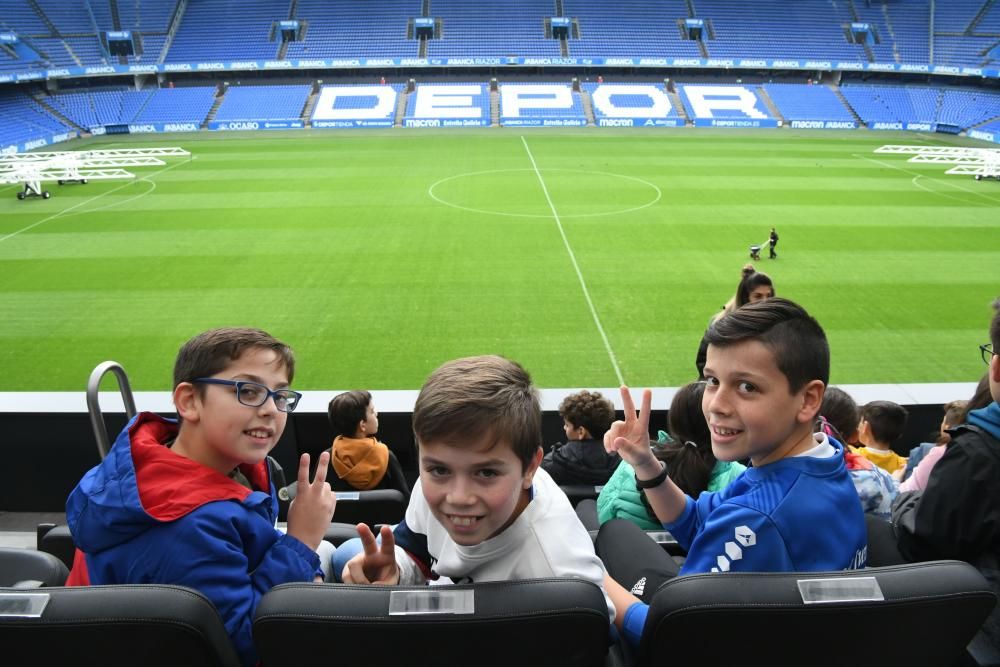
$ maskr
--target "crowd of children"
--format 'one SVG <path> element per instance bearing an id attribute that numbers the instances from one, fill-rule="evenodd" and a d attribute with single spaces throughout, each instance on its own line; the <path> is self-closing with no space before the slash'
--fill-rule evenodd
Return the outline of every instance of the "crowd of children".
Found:
<path id="1" fill-rule="evenodd" d="M 213 601 L 245 665 L 256 663 L 250 625 L 259 599 L 276 584 L 298 581 L 340 581 L 357 584 L 469 583 L 558 576 L 589 580 L 604 590 L 610 618 L 626 642 L 636 644 L 643 631 L 649 601 L 664 580 L 689 573 L 743 571 L 822 571 L 864 568 L 868 557 L 865 512 L 887 518 L 892 511 L 901 553 L 910 560 L 957 558 L 976 564 L 1000 592 L 1000 502 L 995 491 L 1000 469 L 1000 362 L 1000 300 L 981 354 L 989 367 L 978 402 L 948 404 L 937 445 L 913 450 L 922 459 L 907 477 L 907 459 L 894 451 L 907 419 L 905 408 L 882 400 L 858 408 L 847 393 L 829 386 L 830 351 L 822 326 L 796 303 L 775 297 L 769 277 L 746 271 L 734 302 L 705 331 L 701 380 L 680 388 L 669 409 L 669 431 L 650 441 L 651 392 L 643 390 L 637 410 L 630 389 L 620 388 L 625 419 L 616 421 L 613 403 L 599 393 L 584 391 L 567 397 L 560 406 L 567 441 L 544 455 L 539 396 L 526 369 L 498 355 L 471 357 L 445 363 L 427 377 L 411 416 L 419 459 L 412 494 L 390 448 L 376 438 L 379 416 L 368 391 L 352 391 L 334 397 L 327 411 L 335 437 L 310 479 L 310 456 L 302 454 L 285 532 L 276 528 L 277 498 L 267 458 L 302 395 L 291 389 L 296 361 L 290 347 L 261 330 L 228 328 L 208 331 L 184 343 L 175 361 L 173 397 L 177 419 L 142 412 L 128 423 L 104 461 L 86 474 L 67 500 L 67 518 L 78 549 L 69 584 L 173 583 L 197 588 Z M 404 520 L 377 532 L 359 523 L 357 543 L 334 548 L 323 540 L 336 506 L 336 488 L 400 488 L 410 497 Z M 598 499 L 599 534 L 592 540 L 559 484 L 605 485 Z M 680 565 L 643 533 L 643 529 L 668 530 L 688 554 Z M 1000 648 L 1000 617 L 996 612 L 984 628 L 985 644 Z"/>

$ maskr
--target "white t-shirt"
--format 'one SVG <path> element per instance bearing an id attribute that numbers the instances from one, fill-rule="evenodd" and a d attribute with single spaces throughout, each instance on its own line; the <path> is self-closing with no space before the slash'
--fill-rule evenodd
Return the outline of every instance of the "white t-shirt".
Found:
<path id="1" fill-rule="evenodd" d="M 594 552 L 593 542 L 563 492 L 543 469 L 539 468 L 533 478 L 531 501 L 514 522 L 499 535 L 473 546 L 457 545 L 433 515 L 423 495 L 420 480 L 415 485 L 403 524 L 396 528 L 396 560 L 400 570 L 400 583 L 406 585 L 422 584 L 428 581 L 421 566 L 440 577 L 431 584 L 467 583 L 518 580 L 553 577 L 574 577 L 590 581 L 603 588 L 604 565 Z M 614 606 L 605 592 L 610 618 L 614 619 Z M 422 548 L 422 538 L 426 538 L 426 549 Z"/>

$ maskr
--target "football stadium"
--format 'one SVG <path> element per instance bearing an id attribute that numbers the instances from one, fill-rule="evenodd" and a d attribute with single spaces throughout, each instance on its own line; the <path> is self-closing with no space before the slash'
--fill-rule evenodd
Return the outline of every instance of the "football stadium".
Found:
<path id="1" fill-rule="evenodd" d="M 753 653 L 753 662 L 858 662 L 857 652 L 821 650 L 809 628 L 861 618 L 894 628 L 901 641 L 870 651 L 879 664 L 1000 665 L 998 463 L 961 457 L 963 437 L 998 445 L 1000 373 L 990 326 L 1000 294 L 1000 1 L 975 0 L 0 0 L 0 329 L 6 373 L 0 391 L 4 449 L 13 473 L 0 489 L 0 634 L 18 665 L 82 658 L 92 664 L 278 664 L 343 653 L 353 664 L 390 639 L 386 662 L 418 650 L 433 664 L 655 665 L 678 659 L 728 665 L 736 643 L 718 642 L 718 632 L 757 637 L 781 623 L 789 639 Z M 818 321 L 830 349 L 827 372 L 813 412 L 794 423 L 833 451 L 861 497 L 864 547 L 839 564 L 824 541 L 763 561 L 767 531 L 745 518 L 701 567 L 708 539 L 664 518 L 655 481 L 688 495 L 700 532 L 714 494 L 744 509 L 756 503 L 724 495 L 772 464 L 765 452 L 721 453 L 749 438 L 755 413 L 782 422 L 759 376 L 736 373 L 745 422 L 713 421 L 712 400 L 728 396 L 715 324 L 781 308 L 786 298 Z M 489 512 L 441 521 L 430 491 L 444 464 L 425 467 L 419 396 L 450 361 L 487 355 L 515 361 L 537 391 L 542 464 L 521 457 L 522 504 L 484 543 L 471 537 Z M 153 511 L 133 438 L 151 418 L 175 430 L 156 450 L 195 466 L 164 489 L 214 467 L 186 451 L 204 420 L 187 414 L 177 384 L 191 386 L 194 405 L 225 396 L 229 415 L 270 413 L 280 426 L 245 426 L 260 451 L 260 480 L 228 449 L 230 497 L 197 492 L 189 514 Z M 247 608 L 237 586 L 168 569 L 183 556 L 216 568 L 215 555 L 167 548 L 199 541 L 184 533 L 207 506 L 245 504 L 261 496 L 271 531 L 320 556 L 325 584 L 285 572 L 253 579 L 271 555 L 241 553 L 253 599 Z M 481 573 L 453 565 L 432 534 L 441 531 L 449 548 L 493 543 L 549 500 L 536 466 L 617 581 L 652 615 L 630 631 L 610 586 L 562 568 L 545 541 L 576 550 L 560 530 L 505 556 L 523 564 Z M 397 588 L 343 586 L 338 560 L 301 537 L 308 506 L 323 504 L 313 474 L 331 483 L 337 505 L 318 534 L 332 547 L 352 546 L 358 524 L 395 526 L 396 551 L 414 562 L 396 569 Z M 281 373 L 228 373 L 273 343 L 249 343 L 185 382 L 177 350 L 203 332 L 260 329 L 295 351 Z M 612 569 L 609 504 L 620 499 L 625 478 L 638 525 L 679 577 L 620 580 Z M 129 498 L 170 543 L 127 537 L 136 518 L 88 508 L 115 544 L 102 551 L 80 534 L 74 497 L 121 474 L 134 486 L 97 495 Z M 809 332 L 762 341 L 777 375 L 798 397 L 815 356 Z M 645 447 L 608 454 L 602 444 L 614 418 L 646 435 L 668 481 L 644 473 Z M 781 524 L 777 488 L 762 482 L 750 495 L 775 506 L 753 514 L 788 541 L 808 522 L 845 535 L 833 519 Z M 693 390 L 705 445 L 675 422 Z M 808 494 L 783 503 L 844 517 L 845 507 Z M 751 468 L 726 486 L 713 487 L 728 459 Z M 514 630 L 546 637 L 530 650 L 503 640 Z M 111 553 L 160 564 L 139 572 L 107 560 Z M 369 454 L 379 461 L 374 482 L 351 481 Z M 839 426 L 830 394 L 846 395 L 850 416 Z M 334 438 L 369 443 L 361 454 L 340 454 Z M 948 537 L 919 533 L 932 515 L 949 527 Z M 341 429 L 333 403 L 360 400 Z M 705 476 L 689 483 L 684 463 L 693 451 Z M 96 626 L 91 655 L 70 638 Z M 415 501 L 434 525 L 417 534 Z M 486 431 L 502 443 L 506 427 L 497 416 Z M 938 647 L 913 630 L 939 628 Z M 417 535 L 427 566 L 404 541 Z M 240 533 L 236 553 L 259 539 Z M 632 422 L 647 387 L 652 401 Z M 307 453 L 310 476 L 296 475 Z M 456 389 L 476 372 L 455 375 Z"/>

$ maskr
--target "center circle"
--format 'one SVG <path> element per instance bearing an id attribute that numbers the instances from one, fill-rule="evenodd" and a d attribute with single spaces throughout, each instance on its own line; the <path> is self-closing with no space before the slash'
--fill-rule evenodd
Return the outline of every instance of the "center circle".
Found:
<path id="1" fill-rule="evenodd" d="M 610 172 L 568 169 L 549 169 L 539 170 L 525 168 L 468 172 L 444 178 L 432 184 L 428 189 L 428 195 L 441 204 L 469 212 L 524 218 L 554 218 L 553 213 L 529 213 L 510 210 L 517 207 L 537 209 L 539 204 L 521 205 L 519 195 L 529 188 L 533 189 L 532 198 L 547 195 L 560 219 L 600 217 L 634 212 L 656 204 L 662 197 L 662 192 L 656 185 L 640 178 Z M 504 207 L 489 208 L 480 203 L 490 196 Z M 554 178 L 546 178 L 546 174 L 559 174 Z M 543 201 L 542 206 L 548 206 L 548 201 Z M 461 201 L 464 195 L 470 201 Z"/>

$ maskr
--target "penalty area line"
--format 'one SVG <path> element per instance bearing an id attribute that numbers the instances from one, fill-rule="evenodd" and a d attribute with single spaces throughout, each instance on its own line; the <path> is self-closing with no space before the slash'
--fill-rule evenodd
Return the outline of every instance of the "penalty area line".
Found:
<path id="1" fill-rule="evenodd" d="M 525 138 L 521 136 L 521 140 L 551 211 L 553 217 L 562 240 L 576 274 L 594 322 L 602 340 L 608 355 L 619 385 L 626 384 L 616 358 L 593 302 L 583 275 L 581 271 L 574 253 L 562 226 L 560 217 L 548 191 L 547 187 Z"/>

